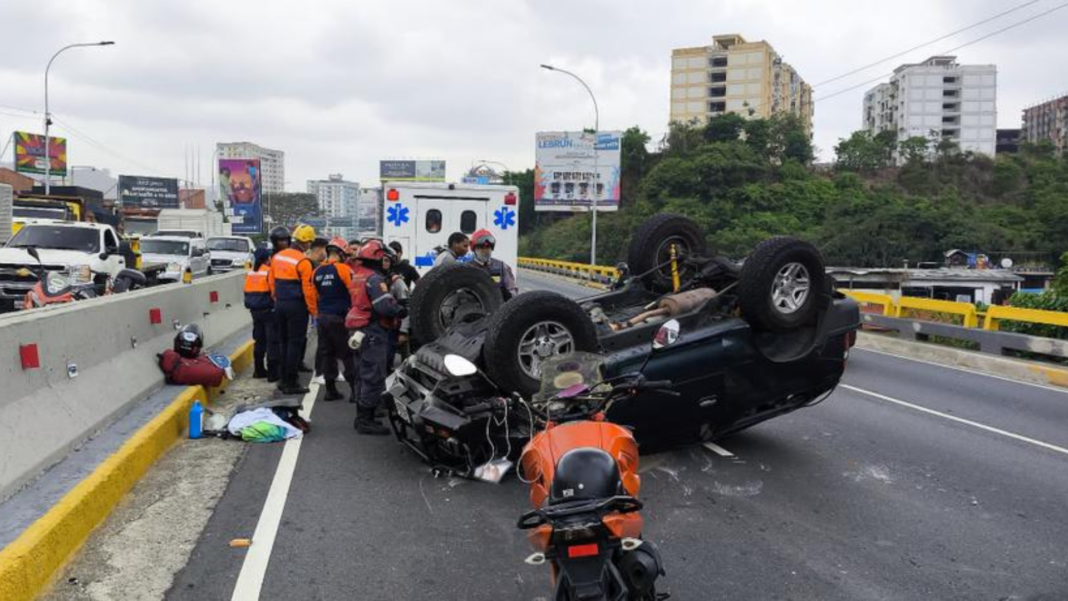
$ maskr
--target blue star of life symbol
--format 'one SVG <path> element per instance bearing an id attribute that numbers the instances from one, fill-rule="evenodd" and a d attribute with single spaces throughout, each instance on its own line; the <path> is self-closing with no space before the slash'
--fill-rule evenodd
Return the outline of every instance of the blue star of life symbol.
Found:
<path id="1" fill-rule="evenodd" d="M 494 212 L 494 225 L 498 227 L 502 230 L 506 230 L 510 227 L 514 227 L 516 223 L 516 212 L 508 209 L 507 207 L 502 207 L 502 208 Z"/>
<path id="2" fill-rule="evenodd" d="M 409 214 L 410 212 L 409 208 L 399 204 L 388 207 L 387 213 L 387 220 L 396 226 L 402 225 L 410 220 Z"/>

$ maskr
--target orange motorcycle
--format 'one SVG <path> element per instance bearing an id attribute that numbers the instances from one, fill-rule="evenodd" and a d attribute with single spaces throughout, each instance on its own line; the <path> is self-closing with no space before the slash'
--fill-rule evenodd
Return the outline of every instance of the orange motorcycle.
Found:
<path id="1" fill-rule="evenodd" d="M 548 360 L 541 367 L 542 390 L 530 405 L 545 418 L 545 428 L 531 439 L 520 456 L 519 477 L 530 485 L 530 500 L 536 508 L 520 517 L 518 527 L 529 531 L 528 538 L 537 551 L 525 560 L 532 565 L 551 564 L 555 601 L 654 601 L 668 597 L 656 591 L 656 579 L 666 573 L 654 542 L 642 539 L 642 527 L 638 446 L 629 429 L 606 421 L 605 413 L 615 403 L 635 395 L 654 391 L 675 396 L 671 381 L 649 381 L 639 372 L 602 381 L 604 357 L 587 353 L 576 353 Z M 673 320 L 663 325 L 653 344 L 654 350 L 671 345 L 678 337 L 679 324 Z"/>

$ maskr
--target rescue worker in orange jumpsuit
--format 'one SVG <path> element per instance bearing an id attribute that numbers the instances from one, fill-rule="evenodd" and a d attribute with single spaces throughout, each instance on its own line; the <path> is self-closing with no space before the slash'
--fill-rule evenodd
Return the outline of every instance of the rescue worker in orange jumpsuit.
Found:
<path id="1" fill-rule="evenodd" d="M 253 320 L 254 364 L 253 378 L 261 379 L 268 377 L 272 366 L 277 370 L 278 355 L 276 347 L 269 346 L 270 324 L 274 318 L 273 313 L 274 306 L 268 283 L 268 275 L 270 267 L 270 251 L 265 248 L 259 248 L 255 250 L 253 269 L 247 273 L 244 288 L 244 305 L 250 312 Z"/>
<path id="2" fill-rule="evenodd" d="M 511 267 L 502 261 L 492 257 L 496 242 L 495 237 L 487 230 L 483 229 L 474 233 L 471 238 L 471 247 L 474 252 L 474 257 L 471 264 L 485 270 L 498 286 L 505 302 L 518 294 L 518 287 Z"/>
<path id="3" fill-rule="evenodd" d="M 389 429 L 377 421 L 375 413 L 381 402 L 389 367 L 387 363 L 390 349 L 390 332 L 398 328 L 401 321 L 407 314 L 407 309 L 400 305 L 391 292 L 381 265 L 388 251 L 380 240 L 371 240 L 364 243 L 357 254 L 360 264 L 355 271 L 351 299 L 352 307 L 347 316 L 345 324 L 352 335 L 352 340 L 359 342 L 357 413 L 354 426 L 359 434 L 382 435 L 388 434 Z"/>
<path id="4" fill-rule="evenodd" d="M 318 313 L 317 324 L 317 344 L 316 363 L 324 379 L 326 391 L 323 401 L 334 401 L 342 399 L 343 395 L 337 390 L 338 360 L 342 362 L 344 379 L 349 383 L 353 402 L 358 388 L 354 354 L 348 345 L 349 335 L 345 325 L 345 318 L 351 307 L 352 269 L 344 262 L 349 250 L 348 245 L 343 239 L 336 237 L 328 242 L 326 259 L 314 272 L 313 281 L 316 289 Z"/>
<path id="5" fill-rule="evenodd" d="M 275 312 L 282 342 L 282 363 L 280 390 L 283 394 L 304 394 L 309 390 L 298 382 L 298 370 L 303 359 L 300 355 L 305 349 L 309 316 L 317 316 L 316 293 L 312 279 L 313 271 L 311 262 L 304 253 L 315 237 L 314 229 L 307 225 L 300 225 L 294 230 L 289 247 L 272 256 L 268 280 L 271 293 L 275 303 Z"/>

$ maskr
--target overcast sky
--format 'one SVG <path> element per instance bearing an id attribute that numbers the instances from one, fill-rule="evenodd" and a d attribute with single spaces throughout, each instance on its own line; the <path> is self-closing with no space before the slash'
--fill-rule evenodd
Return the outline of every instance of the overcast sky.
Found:
<path id="1" fill-rule="evenodd" d="M 899 0 L 895 2 L 860 0 L 572 1 L 452 0 L 447 1 L 257 0 L 4 0 L 0 5 L 5 40 L 0 55 L 0 136 L 14 129 L 41 130 L 40 117 L 20 110 L 43 111 L 43 70 L 53 51 L 70 42 L 116 40 L 115 47 L 68 50 L 53 66 L 50 83 L 56 135 L 69 136 L 69 164 L 108 167 L 114 173 L 184 177 L 186 150 L 200 148 L 200 180 L 208 183 L 210 156 L 217 141 L 247 140 L 286 151 L 287 190 L 304 190 L 305 180 L 339 172 L 368 186 L 375 183 L 379 158 L 446 158 L 449 178 L 457 181 L 476 158 L 499 161 L 516 170 L 534 166 L 534 131 L 592 127 L 592 106 L 576 82 L 537 67 L 550 62 L 584 76 L 599 99 L 602 130 L 638 125 L 659 139 L 668 119 L 671 48 L 709 44 L 714 34 L 733 33 L 768 41 L 813 85 L 971 24 L 1025 2 L 1010 0 Z M 1068 90 L 1068 8 L 956 52 L 964 63 L 996 63 L 999 73 L 999 127 L 1018 127 L 1022 107 Z M 889 73 L 898 63 L 918 61 L 1065 3 L 1061 0 L 1039 0 L 1008 16 L 816 90 L 817 98 Z M 837 140 L 860 126 L 862 94 L 870 85 L 816 103 L 815 142 L 827 161 Z M 10 167 L 10 148 L 2 161 Z"/>

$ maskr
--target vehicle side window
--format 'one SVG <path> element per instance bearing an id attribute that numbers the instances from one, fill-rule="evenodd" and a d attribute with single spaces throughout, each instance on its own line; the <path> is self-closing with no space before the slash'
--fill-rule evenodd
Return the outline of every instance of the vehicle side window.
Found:
<path id="1" fill-rule="evenodd" d="M 476 231 L 477 227 L 477 214 L 473 211 L 468 210 L 462 212 L 460 222 L 460 231 L 465 234 L 470 234 Z"/>
<path id="2" fill-rule="evenodd" d="M 427 211 L 425 220 L 426 222 L 426 230 L 430 233 L 437 233 L 441 231 L 442 227 L 442 214 L 440 210 L 432 209 Z"/>
<path id="3" fill-rule="evenodd" d="M 104 248 L 110 252 L 118 250 L 119 246 L 118 242 L 115 237 L 111 230 L 104 230 Z"/>

